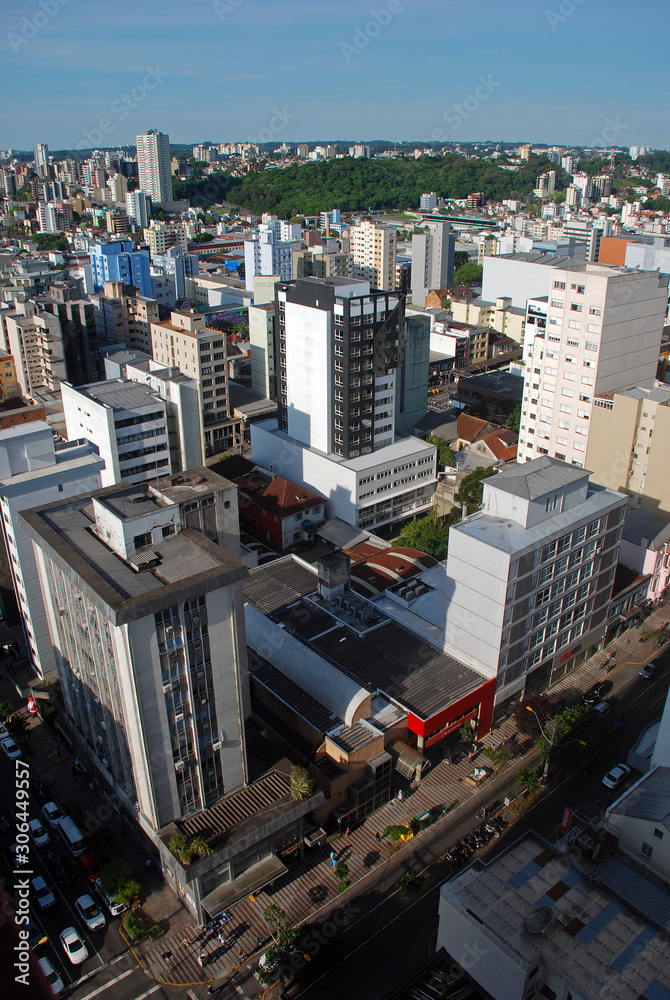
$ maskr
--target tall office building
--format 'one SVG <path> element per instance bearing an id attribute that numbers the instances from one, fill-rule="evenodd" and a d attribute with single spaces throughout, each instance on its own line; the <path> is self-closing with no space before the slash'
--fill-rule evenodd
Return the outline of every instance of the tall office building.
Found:
<path id="1" fill-rule="evenodd" d="M 43 143 L 38 143 L 34 148 L 34 158 L 35 170 L 39 177 L 46 180 L 49 174 L 48 163 L 49 152 L 47 144 Z"/>
<path id="2" fill-rule="evenodd" d="M 653 272 L 635 271 L 581 263 L 564 267 L 547 267 L 547 321 L 544 331 L 537 325 L 527 325 L 524 348 L 525 370 L 518 453 L 519 461 L 527 461 L 540 455 L 548 455 L 579 466 L 584 466 L 594 397 L 632 385 L 650 388 L 654 383 L 667 304 L 668 276 Z"/>
<path id="3" fill-rule="evenodd" d="M 199 468 L 190 476 L 169 477 L 155 485 L 117 486 L 74 500 L 59 500 L 23 514 L 23 524 L 34 544 L 39 577 L 58 667 L 66 727 L 76 745 L 81 744 L 92 767 L 125 808 L 157 843 L 159 830 L 175 820 L 207 807 L 247 782 L 243 722 L 249 711 L 241 585 L 248 572 L 238 557 L 216 543 L 238 535 L 236 488 L 224 480 L 207 480 L 208 470 Z M 206 515 L 213 530 L 205 535 Z"/>
<path id="4" fill-rule="evenodd" d="M 429 231 L 413 235 L 411 252 L 412 258 L 411 275 L 412 295 L 413 304 L 424 307 L 428 291 L 451 288 L 453 283 L 455 236 L 448 222 L 429 225 Z"/>
<path id="5" fill-rule="evenodd" d="M 169 136 L 154 129 L 137 136 L 136 140 L 139 187 L 143 192 L 151 197 L 153 204 L 164 204 L 173 202 L 172 179 L 170 164 Z"/>
<path id="6" fill-rule="evenodd" d="M 445 650 L 487 676 L 497 678 L 494 718 L 502 718 L 510 701 L 544 690 L 593 653 L 604 636 L 627 501 L 624 494 L 589 485 L 589 472 L 545 456 L 525 465 L 508 468 L 484 481 L 482 508 L 450 529 L 446 577 L 449 582 L 449 599 L 446 607 Z"/>
<path id="7" fill-rule="evenodd" d="M 428 370 L 428 331 L 406 327 L 403 295 L 371 290 L 368 281 L 339 277 L 326 279 L 306 278 L 277 286 L 274 331 L 274 391 L 278 406 L 278 424 L 271 420 L 252 426 L 252 459 L 314 490 L 320 481 L 320 492 L 330 497 L 330 516 L 341 516 L 350 523 L 366 527 L 389 522 L 430 505 L 435 483 L 435 447 L 412 437 L 396 438 L 396 421 L 411 425 L 416 406 L 418 378 L 424 380 L 420 391 L 424 413 Z M 408 353 L 406 339 L 416 332 L 420 342 L 413 346 L 407 372 L 402 371 Z M 262 351 L 261 337 L 254 346 Z"/>
<path id="8" fill-rule="evenodd" d="M 38 676 L 54 680 L 56 675 L 56 661 L 43 599 L 38 582 L 34 549 L 17 515 L 23 510 L 61 499 L 89 493 L 101 487 L 100 473 L 105 464 L 93 444 L 76 440 L 56 447 L 52 429 L 43 419 L 0 430 L 0 516 L 8 563 L 22 621 L 29 660 Z"/>
<path id="9" fill-rule="evenodd" d="M 350 248 L 354 264 L 354 277 L 369 282 L 372 289 L 391 291 L 395 290 L 396 254 L 396 230 L 377 222 L 363 221 L 359 225 L 350 227 Z"/>

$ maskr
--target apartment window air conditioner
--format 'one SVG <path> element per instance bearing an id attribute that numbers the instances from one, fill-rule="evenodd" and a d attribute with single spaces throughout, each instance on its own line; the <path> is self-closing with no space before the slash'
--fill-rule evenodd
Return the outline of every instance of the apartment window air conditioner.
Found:
<path id="1" fill-rule="evenodd" d="M 222 745 L 222 743 L 217 741 L 217 742 L 213 743 L 212 745 L 212 749 L 213 751 L 217 751 L 221 749 Z"/>
<path id="2" fill-rule="evenodd" d="M 192 616 L 192 621 L 196 623 L 199 623 L 200 619 L 199 615 L 195 614 L 193 615 Z"/>
<path id="3" fill-rule="evenodd" d="M 163 684 L 163 690 L 165 694 L 167 694 L 173 691 L 179 686 L 178 681 L 173 681 Z"/>
<path id="4" fill-rule="evenodd" d="M 185 764 L 184 760 L 179 760 L 174 763 L 175 771 L 180 772 L 184 770 Z"/>
<path id="5" fill-rule="evenodd" d="M 106 758 L 102 758 L 101 760 L 101 764 L 107 769 L 108 769 L 110 765 L 108 760 Z"/>
<path id="6" fill-rule="evenodd" d="M 181 713 L 177 715 L 175 715 L 175 722 L 178 722 L 183 721 L 184 717 L 184 715 L 185 714 Z"/>
<path id="7" fill-rule="evenodd" d="M 97 738 L 98 742 L 104 742 L 104 737 L 102 734 L 98 734 Z"/>

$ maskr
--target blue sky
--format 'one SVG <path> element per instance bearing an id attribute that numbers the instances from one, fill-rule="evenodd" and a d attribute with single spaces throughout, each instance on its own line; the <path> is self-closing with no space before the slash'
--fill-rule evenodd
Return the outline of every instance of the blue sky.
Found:
<path id="1" fill-rule="evenodd" d="M 132 143 L 136 134 L 152 126 L 168 133 L 172 141 L 286 141 L 326 139 L 474 140 L 487 138 L 582 144 L 611 141 L 615 130 L 617 145 L 669 146 L 667 45 L 670 12 L 667 0 L 646 0 L 638 5 L 625 0 L 274 0 L 26 0 L 0 0 L 3 30 L 0 40 L 0 148 L 30 148 L 40 140 L 54 149 Z"/>

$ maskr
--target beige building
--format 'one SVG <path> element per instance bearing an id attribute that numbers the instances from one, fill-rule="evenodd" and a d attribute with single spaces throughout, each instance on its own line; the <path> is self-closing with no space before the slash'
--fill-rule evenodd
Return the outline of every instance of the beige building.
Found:
<path id="1" fill-rule="evenodd" d="M 16 302 L 16 311 L 4 316 L 7 349 L 14 359 L 19 394 L 25 397 L 31 397 L 37 392 L 53 391 L 58 389 L 61 381 L 66 379 L 65 355 L 61 325 L 57 317 L 49 312 L 38 311 L 34 301 Z"/>
<path id="2" fill-rule="evenodd" d="M 214 454 L 238 443 L 241 432 L 241 420 L 233 417 L 229 401 L 225 333 L 206 328 L 204 315 L 186 310 L 173 310 L 169 321 L 151 324 L 152 353 L 155 361 L 167 367 L 175 367 L 198 382 L 200 388 L 205 454 Z"/>
<path id="3" fill-rule="evenodd" d="M 480 327 L 488 327 L 506 335 L 518 343 L 522 344 L 525 324 L 525 310 L 513 306 L 510 297 L 498 297 L 494 302 L 486 301 L 480 298 L 472 299 L 467 298 L 461 299 L 452 298 L 450 310 L 455 321 L 469 324 Z"/>
<path id="4" fill-rule="evenodd" d="M 152 354 L 151 324 L 159 322 L 159 309 L 157 300 L 141 296 L 127 296 L 122 282 L 104 282 L 102 293 L 96 293 L 89 296 L 94 308 L 98 336 L 103 339 L 124 342 L 129 349 L 140 350 L 148 354 Z"/>
<path id="5" fill-rule="evenodd" d="M 586 459 L 586 467 L 592 470 L 593 481 L 630 494 L 637 506 L 649 509 L 670 511 L 670 475 L 668 471 L 668 442 L 670 438 L 670 387 L 660 386 L 652 389 L 638 387 L 602 394 L 594 399 Z"/>
<path id="6" fill-rule="evenodd" d="M 370 281 L 371 288 L 390 291 L 395 289 L 396 254 L 396 230 L 377 222 L 364 221 L 350 229 L 350 249 L 353 259 L 354 278 Z"/>
<path id="7" fill-rule="evenodd" d="M 0 401 L 18 397 L 19 395 L 19 390 L 17 382 L 16 369 L 13 356 L 9 353 L 0 349 Z"/>
<path id="8" fill-rule="evenodd" d="M 185 252 L 188 248 L 188 229 L 186 224 L 182 222 L 158 222 L 153 219 L 149 226 L 144 229 L 144 239 L 149 247 L 152 257 L 157 254 L 164 254 L 171 247 L 176 246 L 182 248 Z"/>

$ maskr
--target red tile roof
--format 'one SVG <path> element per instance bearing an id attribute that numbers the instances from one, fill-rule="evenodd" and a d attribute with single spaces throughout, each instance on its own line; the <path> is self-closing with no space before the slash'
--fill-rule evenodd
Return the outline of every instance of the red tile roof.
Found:
<path id="1" fill-rule="evenodd" d="M 481 437 L 479 443 L 486 445 L 497 459 L 503 461 L 511 461 L 515 459 L 517 454 L 518 438 L 518 434 L 512 430 L 498 430 Z"/>

